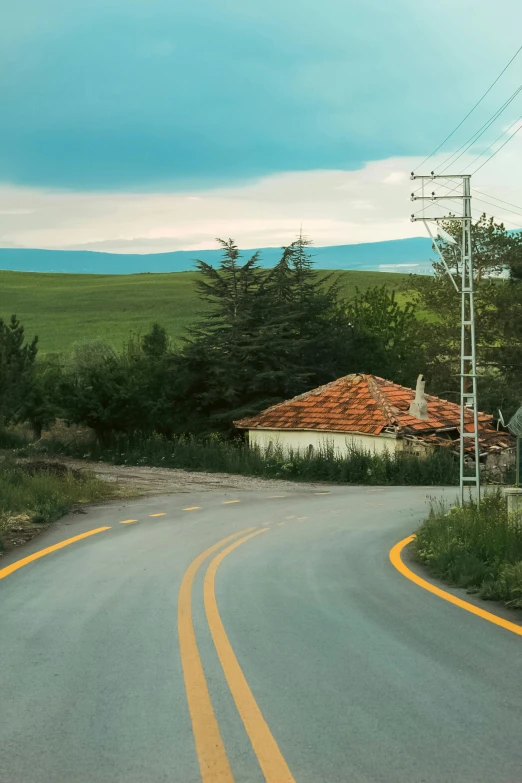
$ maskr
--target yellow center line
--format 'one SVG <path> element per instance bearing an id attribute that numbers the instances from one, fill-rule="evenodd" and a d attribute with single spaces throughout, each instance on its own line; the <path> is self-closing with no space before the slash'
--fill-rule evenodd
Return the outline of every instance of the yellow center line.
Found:
<path id="1" fill-rule="evenodd" d="M 153 517 L 160 517 L 166 515 L 166 512 L 160 512 L 158 513 L 151 514 L 148 516 Z"/>
<path id="2" fill-rule="evenodd" d="M 137 522 L 137 520 L 135 519 L 130 519 L 121 521 L 120 520 L 120 524 L 128 524 Z"/>
<path id="3" fill-rule="evenodd" d="M 447 601 L 465 610 L 518 635 L 522 636 L 522 625 L 518 625 L 463 600 L 421 578 L 407 567 L 401 559 L 401 553 L 405 546 L 414 540 L 415 536 L 411 535 L 397 543 L 389 552 L 389 559 L 394 566 L 400 573 L 411 581 L 430 592 Z"/>
<path id="4" fill-rule="evenodd" d="M 76 542 L 106 530 L 110 530 L 110 526 L 105 526 L 94 529 L 70 538 L 51 546 L 36 552 L 24 558 L 19 560 L 0 570 L 0 579 L 4 578 L 15 571 L 32 562 L 51 553 Z"/>
<path id="5" fill-rule="evenodd" d="M 225 505 L 229 504 L 233 504 L 241 502 L 238 498 L 237 500 L 233 500 L 225 501 L 222 503 Z"/>
<path id="6" fill-rule="evenodd" d="M 192 507 L 188 507 L 182 509 L 185 511 L 188 511 L 197 510 L 201 508 L 202 507 L 196 506 Z"/>
<path id="7" fill-rule="evenodd" d="M 204 601 L 207 618 L 211 633 L 226 679 L 265 778 L 266 783 L 296 783 L 280 750 L 256 702 L 232 648 L 220 617 L 215 596 L 215 577 L 217 569 L 224 558 L 237 547 L 256 536 L 268 532 L 266 528 L 252 533 L 228 546 L 211 561 L 204 579 Z"/>
<path id="8" fill-rule="evenodd" d="M 178 637 L 187 698 L 200 770 L 203 783 L 233 783 L 233 778 L 226 752 L 212 705 L 196 640 L 192 617 L 192 603 L 191 598 L 193 581 L 196 573 L 206 557 L 231 540 L 252 530 L 248 528 L 223 539 L 207 549 L 193 561 L 183 576 L 178 598 Z"/>

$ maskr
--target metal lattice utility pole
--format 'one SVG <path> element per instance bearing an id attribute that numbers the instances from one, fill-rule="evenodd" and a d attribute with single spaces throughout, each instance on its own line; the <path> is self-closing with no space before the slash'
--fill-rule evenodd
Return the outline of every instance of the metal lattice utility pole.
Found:
<path id="1" fill-rule="evenodd" d="M 476 355 L 471 228 L 472 224 L 470 182 L 471 175 L 436 175 L 432 172 L 429 176 L 411 174 L 411 180 L 420 179 L 422 195 L 411 194 L 411 201 L 419 200 L 423 202 L 422 216 L 411 215 L 411 221 L 423 221 L 443 265 L 461 299 L 460 421 L 460 499 L 464 500 L 466 486 L 476 486 L 478 500 L 480 500 L 480 454 L 478 422 Z M 428 221 L 445 220 L 462 220 L 461 247 L 461 275 L 460 288 L 436 242 L 436 238 L 431 231 Z M 456 215 L 428 217 L 424 214 L 427 201 L 434 202 L 445 199 L 462 200 L 462 216 Z M 438 179 L 460 180 L 446 196 L 436 195 L 432 193 L 428 196 L 423 195 L 426 182 Z M 475 470 L 473 476 L 465 473 L 465 444 L 467 439 L 474 439 Z M 465 408 L 473 412 L 472 424 L 465 422 Z M 444 232 L 443 236 L 448 241 L 453 239 Z M 457 192 L 461 188 L 461 195 Z M 441 233 L 440 229 L 435 233 Z"/>

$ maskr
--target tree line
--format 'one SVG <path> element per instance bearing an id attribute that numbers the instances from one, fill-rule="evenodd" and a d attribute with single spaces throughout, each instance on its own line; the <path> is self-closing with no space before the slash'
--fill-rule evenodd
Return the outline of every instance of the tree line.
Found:
<path id="1" fill-rule="evenodd" d="M 420 371 L 426 376 L 429 392 L 458 401 L 460 347 L 459 300 L 441 264 L 435 263 L 433 276 L 411 276 L 400 297 L 385 286 L 371 288 L 345 300 L 336 274 L 319 276 L 314 268 L 309 240 L 302 236 L 282 251 L 280 260 L 272 269 L 261 269 L 257 252 L 244 262 L 234 240 L 221 240 L 222 260 L 217 268 L 198 260 L 198 294 L 207 306 L 204 316 L 186 333 L 181 345 L 173 346 L 164 328 L 156 323 L 144 336 L 131 336 L 121 351 L 98 340 L 76 346 L 68 356 L 53 356 L 37 361 L 37 337 L 28 343 L 22 326 L 14 315 L 9 322 L 0 321 L 0 418 L 3 424 L 29 422 L 37 438 L 58 417 L 69 423 L 90 426 L 102 444 L 116 434 L 161 434 L 168 437 L 180 434 L 234 433 L 233 421 L 352 372 L 372 373 L 411 387 Z M 493 413 L 498 406 L 507 416 L 522 403 L 522 243 L 519 235 L 507 232 L 503 225 L 483 217 L 474 225 L 473 238 L 477 273 L 476 292 L 480 407 Z M 457 278 L 460 267 L 449 243 L 442 249 Z M 460 227 L 449 222 L 445 230 L 456 235 Z"/>

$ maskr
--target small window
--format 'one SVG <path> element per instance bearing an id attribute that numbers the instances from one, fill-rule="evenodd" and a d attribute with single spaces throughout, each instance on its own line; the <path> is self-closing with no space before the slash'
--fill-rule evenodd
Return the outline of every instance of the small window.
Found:
<path id="1" fill-rule="evenodd" d="M 309 444 L 307 448 L 307 451 L 308 457 L 312 457 L 314 452 L 314 448 L 313 444 Z"/>

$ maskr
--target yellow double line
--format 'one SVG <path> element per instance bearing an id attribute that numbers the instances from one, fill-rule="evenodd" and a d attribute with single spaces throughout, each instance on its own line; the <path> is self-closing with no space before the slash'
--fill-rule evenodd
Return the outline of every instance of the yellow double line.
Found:
<path id="1" fill-rule="evenodd" d="M 221 540 L 201 553 L 191 564 L 185 573 L 180 587 L 178 603 L 178 634 L 187 698 L 200 770 L 203 783 L 233 783 L 234 779 L 212 704 L 196 640 L 192 617 L 192 588 L 195 574 L 207 557 L 228 544 L 209 564 L 204 580 L 204 602 L 207 620 L 218 656 L 235 703 L 267 783 L 296 783 L 255 700 L 230 643 L 219 614 L 215 594 L 215 578 L 218 567 L 227 555 L 239 546 L 257 535 L 267 532 L 267 528 L 259 529 L 249 528 Z"/>

